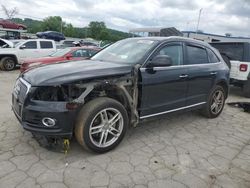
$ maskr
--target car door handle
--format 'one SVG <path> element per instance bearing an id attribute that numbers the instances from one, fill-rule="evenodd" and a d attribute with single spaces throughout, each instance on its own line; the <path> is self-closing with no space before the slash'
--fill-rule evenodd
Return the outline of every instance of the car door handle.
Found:
<path id="1" fill-rule="evenodd" d="M 180 78 L 187 78 L 189 76 L 187 74 L 183 74 L 178 77 Z"/>
<path id="2" fill-rule="evenodd" d="M 216 75 L 218 73 L 216 72 L 211 72 L 210 75 Z"/>

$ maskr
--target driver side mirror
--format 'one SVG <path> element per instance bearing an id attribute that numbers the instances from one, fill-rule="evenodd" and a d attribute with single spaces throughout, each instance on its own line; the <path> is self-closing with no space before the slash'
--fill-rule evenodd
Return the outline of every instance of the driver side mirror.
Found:
<path id="1" fill-rule="evenodd" d="M 154 57 L 151 62 L 150 61 L 147 67 L 149 68 L 158 67 L 165 67 L 170 66 L 174 63 L 172 63 L 172 59 L 167 55 L 158 55 Z"/>
<path id="2" fill-rule="evenodd" d="M 25 49 L 26 47 L 27 46 L 24 45 L 20 46 L 20 49 Z"/>

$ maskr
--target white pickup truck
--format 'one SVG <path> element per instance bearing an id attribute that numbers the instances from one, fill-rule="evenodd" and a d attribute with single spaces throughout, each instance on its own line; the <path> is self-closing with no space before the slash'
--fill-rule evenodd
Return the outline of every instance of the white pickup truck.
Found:
<path id="1" fill-rule="evenodd" d="M 23 58 L 24 59 L 29 58 L 33 58 L 47 56 L 52 53 L 56 51 L 56 45 L 54 41 L 53 40 L 39 39 L 31 39 L 19 42 L 20 43 L 14 44 L 13 42 L 2 39 L 0 40 L 6 43 L 6 45 L 3 45 L 0 49 L 0 69 L 8 71 L 13 70 L 18 63 L 21 64 Z"/>
<path id="2" fill-rule="evenodd" d="M 230 60 L 230 68 L 231 66 L 230 73 L 230 83 L 233 85 L 237 86 L 242 87 L 244 96 L 250 98 L 250 43 L 248 42 L 217 42 L 213 43 L 210 43 L 212 46 L 219 50 L 219 52 L 225 57 L 226 55 L 226 59 Z"/>

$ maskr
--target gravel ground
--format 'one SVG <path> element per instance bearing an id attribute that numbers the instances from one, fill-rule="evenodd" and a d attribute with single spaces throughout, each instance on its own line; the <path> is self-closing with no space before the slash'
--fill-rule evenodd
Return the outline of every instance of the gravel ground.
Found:
<path id="1" fill-rule="evenodd" d="M 159 118 L 149 122 L 145 122 L 136 128 L 130 128 L 124 140 L 115 150 L 101 155 L 88 152 L 82 149 L 73 138 L 71 142 L 71 148 L 67 156 L 61 153 L 49 151 L 39 146 L 30 133 L 26 131 L 20 126 L 11 110 L 11 93 L 15 79 L 18 75 L 18 70 L 10 72 L 0 71 L 0 187 L 6 188 L 17 187 L 31 188 L 42 187 L 60 188 L 69 187 L 134 187 L 138 188 L 147 187 L 155 188 L 160 187 L 195 187 L 199 188 L 208 187 L 244 188 L 250 187 L 250 114 L 239 109 L 226 106 L 220 117 L 213 119 L 207 119 L 201 116 L 196 112 L 189 112 L 184 114 L 170 115 L 165 118 Z M 232 87 L 228 101 L 245 101 L 250 102 L 250 100 L 242 97 L 240 89 Z"/>

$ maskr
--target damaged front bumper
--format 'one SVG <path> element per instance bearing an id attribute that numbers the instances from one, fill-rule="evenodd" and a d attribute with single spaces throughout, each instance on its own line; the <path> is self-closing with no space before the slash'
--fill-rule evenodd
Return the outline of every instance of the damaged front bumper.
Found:
<path id="1" fill-rule="evenodd" d="M 31 101 L 27 98 L 23 104 L 19 102 L 17 98 L 12 94 L 12 108 L 17 118 L 23 127 L 25 129 L 35 134 L 47 136 L 60 137 L 67 138 L 71 138 L 76 117 L 77 109 L 73 110 L 68 110 L 66 107 L 66 102 L 51 102 L 41 101 Z M 47 127 L 49 126 L 44 125 L 43 120 L 45 118 L 52 118 L 55 122 L 54 126 Z"/>

